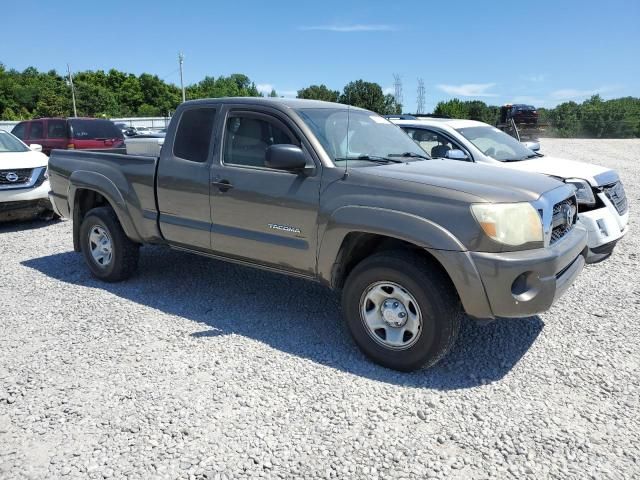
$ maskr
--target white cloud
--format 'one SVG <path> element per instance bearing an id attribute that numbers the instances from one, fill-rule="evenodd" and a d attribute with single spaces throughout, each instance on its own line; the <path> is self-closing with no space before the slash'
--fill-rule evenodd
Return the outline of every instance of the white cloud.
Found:
<path id="1" fill-rule="evenodd" d="M 551 97 L 557 100 L 568 100 L 572 99 L 589 97 L 593 95 L 607 93 L 617 89 L 617 86 L 603 86 L 598 88 L 592 89 L 575 89 L 571 88 L 556 90 L 551 93 Z"/>
<path id="2" fill-rule="evenodd" d="M 397 27 L 393 25 L 383 24 L 353 24 L 349 25 L 339 24 L 330 24 L 326 25 L 306 26 L 299 26 L 297 29 L 307 31 L 321 31 L 344 32 L 358 32 L 391 31 L 397 30 Z"/>
<path id="3" fill-rule="evenodd" d="M 257 84 L 256 87 L 259 92 L 267 95 L 270 94 L 274 87 L 272 84 L 264 83 L 266 84 Z"/>
<path id="4" fill-rule="evenodd" d="M 274 89 L 279 97 L 285 97 L 289 98 L 297 96 L 297 90 L 279 90 L 275 85 L 268 83 L 261 84 L 256 84 L 256 87 L 259 92 L 265 96 L 268 96 Z"/>
<path id="5" fill-rule="evenodd" d="M 442 84 L 436 85 L 439 89 L 450 95 L 454 95 L 468 97 L 493 97 L 498 95 L 487 91 L 496 85 L 495 83 L 486 83 L 484 84 L 474 84 L 452 85 Z"/>
<path id="6" fill-rule="evenodd" d="M 391 87 L 387 87 L 383 88 L 383 92 L 385 95 L 389 94 L 394 95 L 395 93 L 395 89 L 392 85 Z"/>

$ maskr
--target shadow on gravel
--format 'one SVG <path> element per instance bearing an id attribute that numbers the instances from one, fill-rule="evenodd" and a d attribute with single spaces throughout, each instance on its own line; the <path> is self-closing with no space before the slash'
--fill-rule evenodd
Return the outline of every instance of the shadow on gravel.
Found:
<path id="1" fill-rule="evenodd" d="M 408 374 L 400 373 L 377 366 L 366 359 L 355 346 L 342 322 L 337 296 L 320 285 L 294 278 L 230 264 L 158 247 L 145 247 L 141 253 L 139 274 L 128 281 L 116 284 L 103 283 L 91 277 L 80 254 L 69 252 L 24 261 L 24 265 L 53 278 L 70 284 L 102 289 L 125 299 L 202 324 L 203 330 L 191 335 L 197 341 L 214 341 L 217 336 L 231 334 L 242 335 L 264 343 L 276 349 L 349 373 L 378 381 L 414 387 L 447 390 L 468 388 L 497 381 L 507 374 L 528 350 L 544 327 L 540 317 L 502 320 L 482 327 L 469 320 L 464 323 L 457 345 L 445 359 L 431 369 Z"/>
<path id="2" fill-rule="evenodd" d="M 0 234 L 5 233 L 9 233 L 21 231 L 32 230 L 48 227 L 62 221 L 59 219 L 52 220 L 38 219 L 30 219 L 28 220 L 20 220 L 0 221 Z"/>

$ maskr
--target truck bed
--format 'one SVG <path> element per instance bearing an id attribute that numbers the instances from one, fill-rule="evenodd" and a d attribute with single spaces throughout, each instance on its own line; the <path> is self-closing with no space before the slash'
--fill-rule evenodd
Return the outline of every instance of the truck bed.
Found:
<path id="1" fill-rule="evenodd" d="M 74 203 L 78 197 L 78 191 L 85 184 L 95 191 L 97 186 L 99 193 L 105 197 L 116 211 L 126 211 L 132 220 L 130 226 L 123 223 L 123 227 L 129 236 L 147 242 L 152 242 L 160 237 L 157 225 L 157 207 L 154 188 L 156 170 L 158 161 L 158 157 L 129 155 L 125 154 L 93 151 L 52 150 L 49 160 L 49 174 L 51 186 L 51 199 L 59 213 L 68 218 L 73 218 Z"/>

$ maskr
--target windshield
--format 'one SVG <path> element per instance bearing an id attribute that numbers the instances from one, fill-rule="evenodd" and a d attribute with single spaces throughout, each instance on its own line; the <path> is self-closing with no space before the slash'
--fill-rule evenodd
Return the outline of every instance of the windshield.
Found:
<path id="1" fill-rule="evenodd" d="M 15 137 L 7 132 L 0 131 L 0 153 L 15 152 L 23 152 L 30 151 L 28 147 Z"/>
<path id="2" fill-rule="evenodd" d="M 477 126 L 479 127 L 458 128 L 456 130 L 487 156 L 499 161 L 519 161 L 538 156 L 533 151 L 527 148 L 514 138 L 498 129 L 490 126 Z"/>
<path id="3" fill-rule="evenodd" d="M 336 164 L 350 160 L 362 160 L 348 165 L 358 166 L 371 161 L 407 161 L 417 159 L 412 157 L 424 158 L 429 156 L 414 141 L 399 128 L 382 117 L 372 112 L 360 110 L 341 108 L 303 108 L 296 111 L 322 144 L 326 152 Z M 406 157 L 401 160 L 397 157 Z"/>
<path id="4" fill-rule="evenodd" d="M 111 121 L 96 119 L 70 119 L 69 122 L 72 126 L 73 136 L 74 139 L 83 140 L 99 140 L 106 139 L 123 138 L 122 132 Z"/>

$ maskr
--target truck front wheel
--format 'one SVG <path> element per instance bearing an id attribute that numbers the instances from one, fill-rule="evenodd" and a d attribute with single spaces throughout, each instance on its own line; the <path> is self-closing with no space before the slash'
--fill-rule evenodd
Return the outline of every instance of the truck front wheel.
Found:
<path id="1" fill-rule="evenodd" d="M 447 354 L 457 338 L 462 316 L 461 305 L 451 282 L 441 269 L 422 256 L 408 252 L 394 251 L 375 254 L 359 263 L 348 276 L 343 290 L 342 305 L 348 327 L 355 341 L 362 351 L 375 362 L 392 369 L 408 371 L 431 366 Z"/>
<path id="2" fill-rule="evenodd" d="M 139 254 L 139 245 L 128 238 L 123 230 L 115 213 L 110 207 L 98 207 L 92 209 L 85 215 L 80 228 L 80 241 L 82 253 L 91 272 L 95 277 L 108 282 L 117 282 L 128 278 L 136 271 Z"/>

